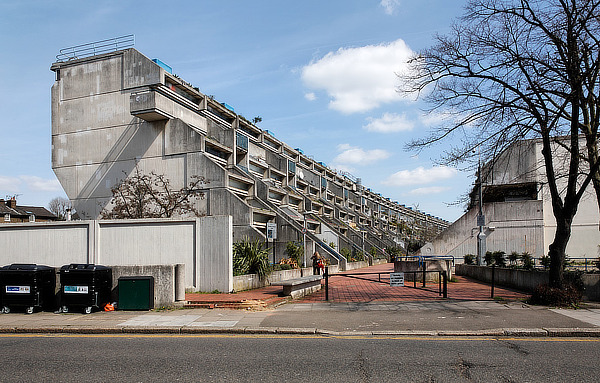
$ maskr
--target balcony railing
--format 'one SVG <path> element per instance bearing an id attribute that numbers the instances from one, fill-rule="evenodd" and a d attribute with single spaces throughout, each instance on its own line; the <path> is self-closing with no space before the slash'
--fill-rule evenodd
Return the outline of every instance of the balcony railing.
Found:
<path id="1" fill-rule="evenodd" d="M 135 43 L 135 38 L 133 34 L 128 35 L 94 42 L 61 49 L 56 57 L 57 61 L 61 62 L 83 58 L 116 51 L 133 47 Z"/>

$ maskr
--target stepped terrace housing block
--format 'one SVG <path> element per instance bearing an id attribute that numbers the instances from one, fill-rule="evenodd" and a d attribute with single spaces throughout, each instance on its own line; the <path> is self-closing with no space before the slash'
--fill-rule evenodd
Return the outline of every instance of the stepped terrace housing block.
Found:
<path id="1" fill-rule="evenodd" d="M 350 254 L 365 253 L 384 255 L 385 246 L 402 247 L 409 236 L 416 238 L 424 233 L 438 233 L 448 226 L 449 222 L 397 203 L 363 186 L 359 180 L 346 173 L 337 172 L 285 143 L 235 112 L 233 108 L 202 93 L 195 87 L 173 74 L 171 68 L 158 60 L 151 60 L 132 47 L 104 53 L 58 59 L 50 68 L 56 74 L 52 90 L 52 167 L 59 181 L 82 219 L 96 219 L 110 205 L 111 189 L 137 167 L 145 173 L 153 172 L 167 176 L 173 187 L 180 188 L 189 184 L 192 176 L 202 176 L 208 181 L 201 187 L 205 197 L 194 201 L 199 212 L 208 215 L 231 215 L 233 219 L 235 242 L 246 236 L 265 240 L 267 223 L 276 224 L 277 238 L 274 245 L 277 258 L 285 257 L 284 249 L 288 240 L 306 243 L 306 256 L 316 249 L 330 258 L 343 263 Z"/>

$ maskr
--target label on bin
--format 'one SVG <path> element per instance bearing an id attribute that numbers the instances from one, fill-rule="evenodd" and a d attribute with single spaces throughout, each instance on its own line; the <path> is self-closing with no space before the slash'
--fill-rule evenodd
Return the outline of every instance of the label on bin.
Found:
<path id="1" fill-rule="evenodd" d="M 88 292 L 88 286 L 64 286 L 64 293 L 71 294 L 87 294 Z"/>
<path id="2" fill-rule="evenodd" d="M 32 291 L 30 291 L 30 286 L 5 286 L 5 291 L 6 293 L 23 294 L 28 294 Z"/>

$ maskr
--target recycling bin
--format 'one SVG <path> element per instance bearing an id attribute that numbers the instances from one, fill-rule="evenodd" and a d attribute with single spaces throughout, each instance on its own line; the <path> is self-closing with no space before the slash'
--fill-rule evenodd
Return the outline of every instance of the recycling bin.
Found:
<path id="1" fill-rule="evenodd" d="M 87 314 L 91 313 L 93 309 L 102 308 L 111 301 L 112 277 L 112 268 L 93 264 L 69 264 L 61 267 L 59 272 L 61 285 L 61 312 L 68 312 L 72 309 L 77 308 Z"/>
<path id="2" fill-rule="evenodd" d="M 29 314 L 33 313 L 35 309 L 52 310 L 55 308 L 56 298 L 56 274 L 54 268 L 47 266 L 32 264 L 13 264 L 0 268 L 0 300 L 2 303 L 2 312 L 8 313 L 14 308 L 25 308 L 25 312 Z"/>
<path id="3" fill-rule="evenodd" d="M 149 310 L 154 308 L 154 278 L 151 276 L 127 276 L 118 278 L 118 310 Z"/>

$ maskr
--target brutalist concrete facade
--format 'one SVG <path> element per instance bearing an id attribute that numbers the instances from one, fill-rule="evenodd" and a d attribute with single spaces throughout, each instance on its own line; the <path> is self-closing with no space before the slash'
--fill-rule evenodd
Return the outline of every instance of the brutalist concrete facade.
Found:
<path id="1" fill-rule="evenodd" d="M 539 138 L 515 142 L 482 168 L 481 177 L 483 186 L 482 193 L 482 210 L 485 217 L 486 251 L 502 251 L 507 254 L 527 252 L 537 259 L 548 254 L 549 248 L 554 239 L 557 225 L 553 212 L 552 201 L 546 176 L 544 159 L 542 155 L 543 144 Z M 476 185 L 471 194 L 471 202 L 468 211 L 452 224 L 431 243 L 425 245 L 420 252 L 424 254 L 445 254 L 452 255 L 461 263 L 465 254 L 477 254 L 477 237 L 479 229 L 477 225 L 479 190 Z M 597 200 L 591 182 L 582 197 L 571 227 L 571 236 L 567 246 L 566 252 L 571 259 L 582 258 L 598 258 L 600 241 L 598 220 L 600 216 Z M 566 190 L 569 156 L 557 137 L 553 151 L 556 180 L 560 193 Z M 589 171 L 586 164 L 581 163 L 581 175 Z M 580 147 L 585 148 L 584 138 L 580 137 Z"/>
<path id="2" fill-rule="evenodd" d="M 381 254 L 386 246 L 402 247 L 408 235 L 414 237 L 423 232 L 436 233 L 447 227 L 448 222 L 401 205 L 371 191 L 350 175 L 337 172 L 305 155 L 300 149 L 294 149 L 236 113 L 232 108 L 213 99 L 170 72 L 169 68 L 146 57 L 133 48 L 98 55 L 55 62 L 50 69 L 57 75 L 52 90 L 52 163 L 54 171 L 81 218 L 96 219 L 109 204 L 112 187 L 138 167 L 146 173 L 164 174 L 177 189 L 189 184 L 193 176 L 203 176 L 208 182 L 203 185 L 205 198 L 196 200 L 198 210 L 207 215 L 233 215 L 234 240 L 240 240 L 244 235 L 265 240 L 267 223 L 277 223 L 277 239 L 275 245 L 277 258 L 284 257 L 283 247 L 287 241 L 306 241 L 308 255 L 316 248 L 343 265 L 347 259 L 339 253 L 345 248 L 352 254 L 363 251 Z"/>

